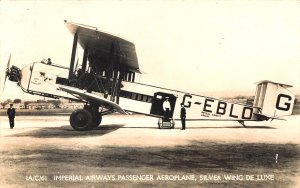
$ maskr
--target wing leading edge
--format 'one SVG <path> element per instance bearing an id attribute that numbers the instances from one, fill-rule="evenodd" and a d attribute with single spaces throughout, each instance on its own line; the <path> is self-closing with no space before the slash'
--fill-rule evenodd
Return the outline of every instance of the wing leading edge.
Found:
<path id="1" fill-rule="evenodd" d="M 119 105 L 115 103 L 100 96 L 94 95 L 96 94 L 88 93 L 87 91 L 79 89 L 73 87 L 65 86 L 60 86 L 58 89 L 66 92 L 70 94 L 74 95 L 79 98 L 90 101 L 94 101 L 106 107 L 109 107 L 113 109 L 113 110 L 122 114 L 127 114 Z"/>

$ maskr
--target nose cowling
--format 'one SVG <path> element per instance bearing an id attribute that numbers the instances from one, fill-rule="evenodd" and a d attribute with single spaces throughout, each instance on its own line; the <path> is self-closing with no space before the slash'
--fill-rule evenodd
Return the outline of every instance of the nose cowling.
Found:
<path id="1" fill-rule="evenodd" d="M 17 67 L 13 65 L 11 66 L 13 67 L 9 68 L 9 69 L 6 73 L 6 75 L 10 81 L 17 82 L 19 82 L 20 81 L 22 76 L 21 73 L 21 69 L 20 69 Z"/>

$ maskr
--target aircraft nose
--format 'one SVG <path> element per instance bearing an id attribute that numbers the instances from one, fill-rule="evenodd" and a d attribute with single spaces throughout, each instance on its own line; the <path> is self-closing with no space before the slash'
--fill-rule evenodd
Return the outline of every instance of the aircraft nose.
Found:
<path id="1" fill-rule="evenodd" d="M 21 79 L 21 70 L 17 67 L 13 65 L 6 73 L 8 78 L 9 78 L 10 81 L 19 82 Z"/>

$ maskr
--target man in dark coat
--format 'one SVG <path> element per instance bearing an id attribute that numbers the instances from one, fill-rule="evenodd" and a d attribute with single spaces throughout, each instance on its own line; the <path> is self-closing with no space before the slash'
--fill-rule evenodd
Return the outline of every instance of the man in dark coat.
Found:
<path id="1" fill-rule="evenodd" d="M 181 110 L 180 115 L 182 125 L 182 129 L 180 130 L 185 130 L 185 126 L 186 116 L 186 110 L 183 104 L 181 104 L 181 108 L 182 106 Z"/>
<path id="2" fill-rule="evenodd" d="M 16 111 L 15 113 L 15 108 L 13 108 L 13 104 L 10 104 L 10 108 L 8 108 L 7 113 L 9 119 L 10 127 L 12 130 L 14 127 L 14 121 L 15 115 Z"/>

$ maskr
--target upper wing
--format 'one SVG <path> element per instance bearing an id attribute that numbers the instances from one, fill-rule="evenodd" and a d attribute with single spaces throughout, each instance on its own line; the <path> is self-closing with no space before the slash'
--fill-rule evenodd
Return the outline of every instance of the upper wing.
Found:
<path id="1" fill-rule="evenodd" d="M 83 90 L 72 87 L 66 86 L 61 86 L 57 89 L 59 89 L 66 92 L 71 94 L 74 95 L 78 96 L 83 99 L 92 101 L 97 102 L 104 106 L 109 107 L 118 112 L 123 114 L 127 114 L 119 105 L 102 97 L 96 95 L 91 93 L 89 93 Z"/>
<path id="2" fill-rule="evenodd" d="M 113 54 L 118 56 L 124 58 L 124 62 L 122 64 L 127 67 L 127 69 L 131 71 L 140 73 L 135 47 L 133 43 L 119 37 L 106 33 L 100 31 L 95 27 L 70 22 L 66 22 L 65 25 L 73 35 L 76 33 L 78 34 L 78 39 L 79 43 L 84 49 L 87 47 L 93 51 L 98 57 L 104 57 L 108 55 Z"/>

